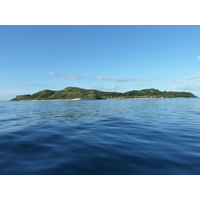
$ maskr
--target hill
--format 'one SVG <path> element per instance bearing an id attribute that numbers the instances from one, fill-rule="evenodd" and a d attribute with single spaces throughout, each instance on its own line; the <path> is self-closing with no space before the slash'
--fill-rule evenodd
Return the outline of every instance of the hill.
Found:
<path id="1" fill-rule="evenodd" d="M 122 93 L 116 92 L 105 92 L 97 90 L 91 89 L 84 89 L 76 87 L 68 87 L 64 89 L 57 91 L 47 90 L 43 90 L 38 92 L 31 95 L 30 94 L 22 95 L 18 95 L 14 98 L 10 100 L 13 101 L 34 100 L 69 100 L 78 98 L 82 100 L 87 100 L 108 99 L 118 99 L 137 98 L 157 98 L 161 97 L 168 98 L 196 98 L 198 97 L 189 92 L 183 92 L 163 91 L 163 92 L 156 89 L 154 89 L 134 90 Z"/>

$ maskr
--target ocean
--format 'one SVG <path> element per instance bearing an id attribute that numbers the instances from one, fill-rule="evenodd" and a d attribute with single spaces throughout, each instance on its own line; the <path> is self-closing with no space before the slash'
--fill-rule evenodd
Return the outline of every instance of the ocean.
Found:
<path id="1" fill-rule="evenodd" d="M 137 99 L 113 100 L 47 101 L 0 101 L 0 174 L 3 175 L 200 175 L 200 98 L 174 98 L 172 99 Z"/>

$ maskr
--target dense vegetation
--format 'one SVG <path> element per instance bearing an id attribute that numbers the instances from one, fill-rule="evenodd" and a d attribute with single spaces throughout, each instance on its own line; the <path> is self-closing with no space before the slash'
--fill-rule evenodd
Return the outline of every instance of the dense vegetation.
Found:
<path id="1" fill-rule="evenodd" d="M 168 98 L 195 98 L 197 97 L 193 94 L 188 92 L 174 92 L 172 91 L 168 92 L 166 91 L 162 92 L 156 89 L 135 90 L 123 93 L 115 92 L 105 92 L 97 90 L 91 89 L 85 89 L 74 87 L 68 87 L 64 89 L 57 91 L 47 90 L 43 90 L 38 92 L 31 95 L 30 94 L 26 95 L 19 95 L 12 99 L 10 100 L 12 101 L 33 100 L 48 100 L 63 99 L 61 100 L 68 99 L 72 99 L 79 98 L 82 100 L 86 100 L 107 99 L 113 99 L 111 98 L 117 99 L 138 98 L 157 98 L 161 97 Z"/>

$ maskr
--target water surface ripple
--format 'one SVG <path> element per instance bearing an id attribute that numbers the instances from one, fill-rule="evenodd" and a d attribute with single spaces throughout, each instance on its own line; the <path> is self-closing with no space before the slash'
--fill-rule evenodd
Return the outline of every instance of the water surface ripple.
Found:
<path id="1" fill-rule="evenodd" d="M 11 174 L 15 175 L 22 174 L 77 175 L 159 175 L 200 174 L 200 99 L 131 99 L 129 100 L 95 100 L 73 101 L 35 101 L 13 102 L 0 102 L 0 174 Z"/>

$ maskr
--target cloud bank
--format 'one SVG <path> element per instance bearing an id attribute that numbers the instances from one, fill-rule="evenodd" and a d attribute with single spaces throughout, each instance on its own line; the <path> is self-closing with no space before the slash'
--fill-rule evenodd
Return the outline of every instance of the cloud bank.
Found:
<path id="1" fill-rule="evenodd" d="M 181 90 L 196 91 L 200 91 L 200 84 L 192 83 L 188 84 L 176 85 L 172 85 L 172 89 L 173 88 L 177 90 Z"/>
<path id="2" fill-rule="evenodd" d="M 199 79 L 200 77 L 200 75 L 195 75 L 197 76 L 191 76 L 185 78 L 187 79 Z"/>
<path id="3" fill-rule="evenodd" d="M 53 72 L 49 72 L 49 74 L 54 76 L 58 76 L 60 75 Z"/>
<path id="4" fill-rule="evenodd" d="M 122 88 L 116 85 L 112 85 L 108 87 L 101 86 L 95 85 L 96 86 L 92 86 L 87 89 L 91 89 L 102 90 L 106 91 L 104 90 L 108 91 L 111 91 L 122 90 Z"/>
<path id="5" fill-rule="evenodd" d="M 125 78 L 111 77 L 97 77 L 99 78 L 91 77 L 85 77 L 77 75 L 72 75 L 68 76 L 61 76 L 63 79 L 68 79 L 72 80 L 85 79 L 96 80 L 100 80 L 114 82 L 130 82 L 135 81 L 150 82 L 154 81 L 158 79 L 160 78 L 158 77 L 154 77 L 150 79 L 144 80 L 146 79 L 137 78 L 133 77 L 129 78 Z M 49 72 L 50 75 L 56 76 L 60 76 L 61 75 L 57 74 L 53 72 Z"/>
<path id="6" fill-rule="evenodd" d="M 77 75 L 71 75 L 73 76 L 68 76 L 64 77 L 64 79 L 68 79 L 72 80 L 83 79 L 84 77 Z"/>
<path id="7" fill-rule="evenodd" d="M 160 77 L 154 77 L 150 79 L 146 80 L 138 78 L 133 78 L 135 77 L 131 78 L 119 78 L 113 77 L 115 78 L 109 77 L 98 77 L 98 80 L 101 80 L 115 82 L 123 82 L 138 81 L 147 82 L 151 82 L 158 79 Z"/>
<path id="8" fill-rule="evenodd" d="M 168 83 L 186 83 L 183 81 L 171 81 Z"/>
<path id="9" fill-rule="evenodd" d="M 143 79 L 133 78 L 128 78 L 122 79 L 124 78 L 119 78 L 113 77 L 115 78 L 109 77 L 99 77 L 96 79 L 101 80 L 115 82 L 122 82 L 135 81 L 139 81 Z"/>

